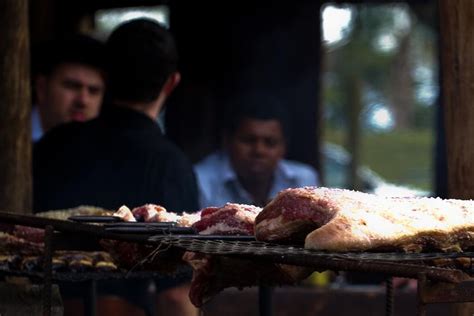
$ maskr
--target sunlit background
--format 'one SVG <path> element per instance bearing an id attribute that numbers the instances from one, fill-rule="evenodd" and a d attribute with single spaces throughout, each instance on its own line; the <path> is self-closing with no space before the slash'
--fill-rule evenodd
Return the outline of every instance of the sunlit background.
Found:
<path id="1" fill-rule="evenodd" d="M 95 21 L 96 31 L 94 36 L 100 39 L 105 40 L 115 27 L 127 21 L 138 18 L 147 18 L 155 21 L 166 27 L 169 27 L 169 10 L 168 6 L 162 5 L 161 6 L 147 7 L 135 7 L 101 10 L 97 11 L 95 15 Z"/>
<path id="2" fill-rule="evenodd" d="M 326 180 L 330 186 L 348 187 L 348 177 L 332 176 L 336 168 L 345 169 L 352 158 L 350 144 L 359 144 L 359 154 L 361 181 L 387 184 L 395 188 L 394 195 L 402 188 L 403 194 L 412 194 L 404 189 L 410 188 L 413 194 L 428 194 L 432 190 L 433 124 L 435 110 L 439 92 L 437 48 L 437 36 L 433 21 L 420 21 L 408 5 L 401 3 L 378 5 L 324 5 L 321 11 L 324 55 L 323 60 L 323 106 L 325 122 L 324 135 L 325 141 L 346 154 L 346 162 L 337 167 L 331 166 L 331 158 L 325 160 Z M 369 170 L 370 175 L 364 175 L 362 169 Z"/>

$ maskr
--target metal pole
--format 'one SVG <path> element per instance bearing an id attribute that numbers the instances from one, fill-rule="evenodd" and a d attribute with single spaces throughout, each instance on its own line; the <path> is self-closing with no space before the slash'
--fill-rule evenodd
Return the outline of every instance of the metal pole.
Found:
<path id="1" fill-rule="evenodd" d="M 88 280 L 87 283 L 89 291 L 88 290 L 88 295 L 85 296 L 84 301 L 85 311 L 86 315 L 95 316 L 97 312 L 97 284 L 95 280 Z"/>
<path id="2" fill-rule="evenodd" d="M 426 283 L 426 276 L 424 273 L 420 273 L 418 277 L 417 288 L 417 315 L 420 316 L 426 316 L 426 304 L 423 302 L 422 297 L 422 287 L 424 287 Z"/>
<path id="3" fill-rule="evenodd" d="M 273 312 L 272 309 L 272 294 L 273 290 L 271 287 L 267 286 L 259 286 L 259 315 L 262 316 L 272 316 Z"/>
<path id="4" fill-rule="evenodd" d="M 52 226 L 48 225 L 45 229 L 44 246 L 44 258 L 43 267 L 44 271 L 43 296 L 43 316 L 51 316 L 52 310 L 52 259 L 53 249 L 52 245 L 53 239 L 53 232 L 54 230 Z"/>
<path id="5" fill-rule="evenodd" d="M 393 288 L 393 280 L 390 276 L 386 281 L 386 316 L 392 316 L 393 314 L 394 291 Z"/>

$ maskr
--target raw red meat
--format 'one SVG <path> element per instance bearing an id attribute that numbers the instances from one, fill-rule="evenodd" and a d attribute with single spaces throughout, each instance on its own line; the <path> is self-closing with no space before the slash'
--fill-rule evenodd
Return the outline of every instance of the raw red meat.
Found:
<path id="1" fill-rule="evenodd" d="M 281 264 L 276 264 L 268 262 L 255 262 L 255 259 L 251 259 L 220 256 L 213 256 L 200 253 L 190 252 L 186 252 L 182 258 L 192 266 L 194 271 L 189 296 L 191 301 L 196 307 L 200 307 L 215 295 L 226 288 L 233 287 L 241 288 L 250 286 L 261 285 L 276 286 L 293 284 L 306 278 L 315 269 Z"/>
<path id="2" fill-rule="evenodd" d="M 29 241 L 7 233 L 0 232 L 0 253 L 12 253 L 24 255 L 36 255 L 44 253 L 44 248 L 42 243 L 37 243 Z"/>
<path id="3" fill-rule="evenodd" d="M 201 235 L 254 235 L 254 226 L 255 218 L 261 210 L 261 208 L 251 205 L 228 203 L 219 208 L 215 207 L 211 207 L 201 210 L 201 219 L 192 225 Z"/>
<path id="4" fill-rule="evenodd" d="M 42 244 L 44 241 L 45 236 L 45 232 L 44 229 L 18 225 L 15 225 L 15 227 L 12 233 L 15 236 L 31 242 L 36 243 Z"/>
<path id="5" fill-rule="evenodd" d="M 161 222 L 168 221 L 167 217 L 163 215 L 167 212 L 165 208 L 159 205 L 151 204 L 147 204 L 137 207 L 132 210 L 132 213 L 136 220 L 140 222 Z M 173 221 L 175 220 L 170 220 Z"/>
<path id="6" fill-rule="evenodd" d="M 273 242 L 303 244 L 307 234 L 328 222 L 335 216 L 337 209 L 332 206 L 332 201 L 339 198 L 344 190 L 332 189 L 311 188 L 306 188 L 288 189 L 280 192 L 262 211 L 256 218 L 255 223 L 255 234 L 257 240 Z M 314 193 L 318 189 L 321 193 L 321 198 L 315 198 Z"/>

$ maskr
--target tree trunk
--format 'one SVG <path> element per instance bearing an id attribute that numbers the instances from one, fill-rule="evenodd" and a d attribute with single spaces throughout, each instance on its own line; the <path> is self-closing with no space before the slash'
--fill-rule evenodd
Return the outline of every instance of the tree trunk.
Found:
<path id="1" fill-rule="evenodd" d="M 2 0 L 0 4 L 0 122 L 0 210 L 23 213 L 31 210 L 31 143 L 30 102 L 29 57 L 28 10 L 28 0 Z"/>
<path id="2" fill-rule="evenodd" d="M 349 167 L 349 188 L 355 190 L 363 190 L 361 182 L 357 172 L 360 164 L 361 140 L 360 114 L 362 109 L 362 83 L 360 79 L 356 74 L 352 74 L 348 79 L 349 89 L 348 87 L 349 101 L 348 107 L 349 117 L 349 132 L 347 138 L 348 145 L 347 147 L 351 155 L 351 159 Z"/>
<path id="3" fill-rule="evenodd" d="M 474 39 L 471 34 L 474 27 L 474 2 L 459 0 L 439 0 L 440 7 L 441 53 L 443 80 L 443 104 L 445 117 L 448 171 L 448 194 L 450 198 L 474 199 L 474 163 L 474 108 L 472 103 L 474 99 L 474 52 Z"/>
<path id="4" fill-rule="evenodd" d="M 394 60 L 391 71 L 391 98 L 392 108 L 395 114 L 396 124 L 396 128 L 402 130 L 410 128 L 413 126 L 414 118 L 413 82 L 411 72 L 412 68 L 410 52 L 410 43 L 411 37 L 409 32 L 408 34 L 404 35 L 400 42 L 400 48 Z"/>

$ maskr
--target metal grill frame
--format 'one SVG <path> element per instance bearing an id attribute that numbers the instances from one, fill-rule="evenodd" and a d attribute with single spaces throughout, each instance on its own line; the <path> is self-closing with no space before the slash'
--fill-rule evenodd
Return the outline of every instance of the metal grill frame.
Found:
<path id="1" fill-rule="evenodd" d="M 315 269 L 370 272 L 380 272 L 392 276 L 418 279 L 418 315 L 426 315 L 426 304 L 445 302 L 463 302 L 474 301 L 474 279 L 461 270 L 441 268 L 419 264 L 423 261 L 442 258 L 453 259 L 463 257 L 470 257 L 472 266 L 472 253 L 401 254 L 397 253 L 342 253 L 338 254 L 314 251 L 293 246 L 287 246 L 245 241 L 217 241 L 193 239 L 191 236 L 178 238 L 171 236 L 153 236 L 114 234 L 108 233 L 99 226 L 73 223 L 68 222 L 0 212 L 0 222 L 41 228 L 45 228 L 45 257 L 50 260 L 44 260 L 44 273 L 42 273 L 44 287 L 43 304 L 43 315 L 51 315 L 51 291 L 54 278 L 52 271 L 52 255 L 54 251 L 53 243 L 61 241 L 61 234 L 55 237 L 54 230 L 94 239 L 106 238 L 139 243 L 153 244 L 159 248 L 173 247 L 216 255 L 243 257 L 251 259 L 257 258 L 271 262 L 314 267 Z M 393 289 L 387 281 L 387 316 L 392 313 Z M 89 310 L 93 316 L 95 307 L 93 303 Z M 92 293 L 95 281 L 91 280 Z"/>

